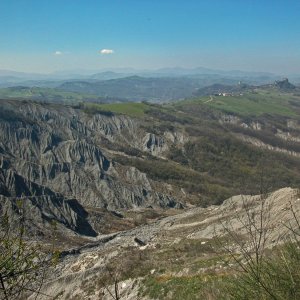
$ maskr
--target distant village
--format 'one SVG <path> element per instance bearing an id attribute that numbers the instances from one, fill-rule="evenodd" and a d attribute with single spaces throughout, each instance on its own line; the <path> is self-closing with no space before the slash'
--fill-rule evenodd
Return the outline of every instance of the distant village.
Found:
<path id="1" fill-rule="evenodd" d="M 241 93 L 233 93 L 225 92 L 222 92 L 213 94 L 215 96 L 225 96 L 223 97 L 230 96 L 243 96 L 243 94 Z"/>
<path id="2" fill-rule="evenodd" d="M 241 82 L 243 81 L 239 81 L 238 83 L 238 87 L 240 88 L 236 89 L 235 88 L 235 92 L 233 91 L 230 92 L 226 91 L 228 92 L 223 91 L 223 92 L 219 90 L 218 92 L 213 94 L 213 96 L 221 96 L 225 97 L 232 96 L 243 96 L 243 92 L 242 94 L 239 90 L 242 85 L 245 85 Z"/>

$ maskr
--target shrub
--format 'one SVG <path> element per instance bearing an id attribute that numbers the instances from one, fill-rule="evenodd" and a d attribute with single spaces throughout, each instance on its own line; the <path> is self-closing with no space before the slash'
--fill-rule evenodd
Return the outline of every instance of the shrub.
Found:
<path id="1" fill-rule="evenodd" d="M 25 299 L 28 295 L 33 294 L 37 295 L 42 294 L 40 290 L 43 284 L 48 268 L 53 265 L 59 254 L 52 251 L 48 251 L 44 252 L 40 244 L 31 241 L 26 237 L 25 226 L 25 220 L 21 202 L 18 202 L 16 208 L 19 213 L 18 217 L 11 221 L 9 217 L 0 210 L 0 294 L 0 298 L 5 300 L 16 299 Z"/>

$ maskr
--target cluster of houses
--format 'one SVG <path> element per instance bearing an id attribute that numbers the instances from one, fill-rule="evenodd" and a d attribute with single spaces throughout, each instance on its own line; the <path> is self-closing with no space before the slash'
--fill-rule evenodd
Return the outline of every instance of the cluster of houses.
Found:
<path id="1" fill-rule="evenodd" d="M 230 96 L 243 96 L 243 94 L 241 93 L 236 94 L 232 93 L 225 92 L 221 92 L 219 93 L 215 93 L 214 96 L 225 96 L 223 97 Z"/>

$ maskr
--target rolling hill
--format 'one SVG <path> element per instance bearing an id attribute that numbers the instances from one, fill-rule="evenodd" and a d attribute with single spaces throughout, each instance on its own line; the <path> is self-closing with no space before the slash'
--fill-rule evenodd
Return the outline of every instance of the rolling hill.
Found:
<path id="1" fill-rule="evenodd" d="M 242 203 L 250 203 L 254 213 L 261 209 L 261 198 L 272 204 L 269 215 L 272 231 L 266 244 L 269 248 L 280 245 L 286 224 L 294 224 L 289 204 L 298 210 L 300 177 L 300 97 L 295 89 L 281 89 L 273 85 L 246 88 L 243 93 L 232 91 L 224 96 L 195 96 L 186 100 L 162 105 L 150 103 L 98 103 L 84 102 L 67 104 L 28 100 L 19 101 L 11 99 L 0 100 L 0 215 L 14 221 L 19 215 L 18 204 L 22 203 L 27 236 L 47 248 L 54 233 L 53 245 L 59 254 L 57 266 L 48 270 L 49 274 L 42 291 L 58 299 L 93 297 L 108 297 L 107 290 L 112 283 L 109 271 L 117 272 L 122 294 L 127 297 L 181 299 L 187 295 L 192 299 L 219 291 L 224 283 L 223 279 L 233 275 L 236 264 L 228 261 L 228 246 L 239 254 L 236 242 L 249 239 L 243 225 L 249 216 Z M 219 220 L 233 224 L 238 235 L 235 241 L 230 243 Z M 30 91 L 21 89 L 22 94 L 25 90 L 30 99 Z"/>

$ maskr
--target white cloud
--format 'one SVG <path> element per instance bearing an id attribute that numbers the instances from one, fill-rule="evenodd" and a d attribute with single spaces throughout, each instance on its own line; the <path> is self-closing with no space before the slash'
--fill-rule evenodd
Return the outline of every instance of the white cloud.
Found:
<path id="1" fill-rule="evenodd" d="M 113 54 L 114 52 L 114 50 L 110 49 L 103 49 L 99 51 L 101 54 Z"/>
<path id="2" fill-rule="evenodd" d="M 63 52 L 61 51 L 56 51 L 55 50 L 54 55 L 63 55 Z"/>

